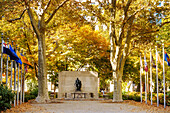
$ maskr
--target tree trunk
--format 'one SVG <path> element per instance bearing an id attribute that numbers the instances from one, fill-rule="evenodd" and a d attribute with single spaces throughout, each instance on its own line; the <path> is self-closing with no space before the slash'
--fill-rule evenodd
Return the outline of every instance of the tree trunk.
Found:
<path id="1" fill-rule="evenodd" d="M 43 30 L 41 30 L 40 37 L 38 37 L 38 98 L 37 96 L 36 101 L 40 103 L 47 102 L 49 99 L 48 92 L 47 81 L 46 66 L 46 55 L 45 57 L 46 53 L 45 55 L 46 50 L 45 41 L 45 31 Z"/>
<path id="2" fill-rule="evenodd" d="M 56 93 L 55 90 L 56 92 L 56 87 L 54 83 L 54 98 L 56 98 Z"/>
<path id="3" fill-rule="evenodd" d="M 117 72 L 113 72 L 113 74 L 117 74 L 115 75 L 118 77 L 114 78 L 114 85 L 113 98 L 113 102 L 122 102 L 123 101 L 122 98 L 122 80 L 123 70 L 122 72 L 120 71 L 115 71 Z"/>

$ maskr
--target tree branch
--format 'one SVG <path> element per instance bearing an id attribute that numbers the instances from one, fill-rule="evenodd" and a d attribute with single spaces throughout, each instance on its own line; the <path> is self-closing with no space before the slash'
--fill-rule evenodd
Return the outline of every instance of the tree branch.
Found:
<path id="1" fill-rule="evenodd" d="M 48 24 L 55 14 L 67 1 L 68 1 L 70 0 L 66 0 L 64 1 L 54 10 L 52 14 L 49 18 L 45 23 L 46 24 Z"/>
<path id="2" fill-rule="evenodd" d="M 37 22 L 36 22 L 32 12 L 28 3 L 27 4 L 27 0 L 24 0 L 25 4 L 27 8 L 28 14 L 31 22 L 32 28 L 33 26 L 34 32 L 36 33 L 37 39 L 40 35 L 40 32 L 39 31 Z"/>
<path id="3" fill-rule="evenodd" d="M 49 0 L 49 1 L 45 7 L 44 11 L 42 15 L 43 17 L 46 12 L 51 2 L 51 0 Z"/>
<path id="4" fill-rule="evenodd" d="M 124 21 L 123 19 L 121 30 L 120 28 L 121 32 L 119 38 L 119 44 L 121 47 L 123 38 L 124 30 L 124 29 L 126 22 L 125 22 L 127 18 L 127 13 L 129 8 L 132 1 L 133 0 L 128 0 L 127 4 L 124 10 Z"/>
<path id="5" fill-rule="evenodd" d="M 144 33 L 139 33 L 136 35 L 132 35 L 132 37 L 136 37 L 142 35 L 153 33 L 159 32 L 161 27 L 162 27 L 167 24 L 170 23 L 170 21 L 166 22 L 165 22 L 160 25 L 159 28 L 153 31 L 143 32 Z"/>
<path id="6" fill-rule="evenodd" d="M 111 28 L 110 37 L 114 38 L 114 40 L 113 39 L 111 40 L 115 42 L 111 42 L 114 43 L 117 45 L 118 43 L 116 35 L 116 31 L 115 28 L 116 30 L 115 25 L 116 11 L 116 0 L 112 0 L 114 1 L 111 0 L 111 3 L 112 6 L 110 10 L 111 15 L 109 16 L 111 17 L 110 20 L 110 26 Z M 111 21 L 113 17 L 114 21 Z"/>
<path id="7" fill-rule="evenodd" d="M 159 26 L 160 28 L 169 23 L 170 23 L 170 21 L 168 21 L 163 23 Z"/>
<path id="8" fill-rule="evenodd" d="M 123 52 L 123 56 L 122 61 L 119 66 L 119 70 L 122 66 L 124 66 L 128 53 L 130 45 L 130 40 L 132 39 L 131 34 L 132 27 L 134 18 L 136 17 L 134 16 L 130 19 L 129 28 L 127 32 L 126 39 Z"/>
<path id="9" fill-rule="evenodd" d="M 127 12 L 129 8 L 132 1 L 133 0 L 128 0 L 128 1 L 125 8 L 124 9 L 125 18 L 127 16 Z"/>
<path id="10" fill-rule="evenodd" d="M 39 33 L 38 25 L 33 16 L 32 12 L 30 8 L 26 9 L 28 10 L 28 14 L 30 18 L 31 24 L 37 36 L 37 39 L 40 35 L 40 31 Z"/>
<path id="11" fill-rule="evenodd" d="M 19 18 L 11 19 L 12 20 L 7 20 L 8 22 L 17 21 L 15 20 L 20 20 L 23 15 L 27 9 L 28 8 L 24 9 L 24 10 L 20 16 Z"/>
<path id="12" fill-rule="evenodd" d="M 115 19 L 116 16 L 116 0 L 113 0 L 112 7 L 113 7 L 113 15 Z M 112 0 L 111 0 L 111 1 L 112 1 Z"/>
<path id="13" fill-rule="evenodd" d="M 135 11 L 127 20 L 128 21 L 133 17 L 139 12 L 148 6 L 144 6 L 146 7 L 142 7 L 142 8 Z"/>

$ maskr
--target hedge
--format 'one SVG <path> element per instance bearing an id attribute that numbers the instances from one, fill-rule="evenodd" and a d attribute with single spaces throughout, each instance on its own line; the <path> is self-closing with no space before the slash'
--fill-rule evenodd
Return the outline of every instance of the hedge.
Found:
<path id="1" fill-rule="evenodd" d="M 134 100 L 140 102 L 141 101 L 140 92 L 122 92 L 122 99 L 125 100 Z M 170 91 L 168 92 L 166 92 L 166 105 L 169 106 L 170 106 Z M 162 93 L 157 94 L 160 95 L 159 96 L 159 102 L 160 104 L 164 104 L 164 94 Z M 152 101 L 156 103 L 157 101 L 157 95 L 156 93 L 151 93 L 153 94 L 152 97 Z M 109 92 L 111 93 L 107 93 L 107 94 L 109 98 L 109 99 L 113 99 L 113 92 Z M 142 95 L 142 100 L 145 101 L 145 92 L 143 92 Z M 150 100 L 151 95 L 149 92 L 147 95 L 147 99 Z"/>

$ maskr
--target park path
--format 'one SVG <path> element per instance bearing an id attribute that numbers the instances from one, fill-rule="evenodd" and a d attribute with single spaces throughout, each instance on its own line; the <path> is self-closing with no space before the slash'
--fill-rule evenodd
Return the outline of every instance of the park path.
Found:
<path id="1" fill-rule="evenodd" d="M 103 103 L 99 101 L 65 101 L 61 103 L 39 104 L 32 104 L 33 107 L 29 110 L 31 111 L 25 111 L 28 112 L 33 112 L 54 113 L 132 113 L 130 112 L 146 113 L 146 111 L 141 108 L 140 108 L 136 106 L 126 104 L 118 103 Z M 37 111 L 36 111 L 38 106 L 39 109 L 40 108 L 42 109 Z"/>
<path id="2" fill-rule="evenodd" d="M 15 108 L 15 110 L 9 111 L 7 112 L 15 112 L 32 113 L 170 113 L 170 110 L 167 110 L 170 108 L 163 110 L 161 110 L 162 108 L 163 107 L 159 108 L 152 106 L 151 108 L 150 105 L 145 105 L 143 102 L 142 104 L 139 102 L 134 102 L 133 104 L 128 102 L 117 103 L 113 103 L 110 101 L 73 101 L 61 100 L 59 101 L 51 102 L 47 104 L 44 104 L 30 103 L 26 106 L 18 107 L 18 109 Z"/>

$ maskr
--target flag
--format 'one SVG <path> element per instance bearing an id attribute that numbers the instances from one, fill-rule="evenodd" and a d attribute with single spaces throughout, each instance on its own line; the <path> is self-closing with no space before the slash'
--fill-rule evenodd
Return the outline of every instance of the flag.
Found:
<path id="1" fill-rule="evenodd" d="M 31 64 L 23 54 L 21 52 L 21 59 L 24 64 L 29 65 L 30 68 L 33 68 Z"/>
<path id="2" fill-rule="evenodd" d="M 20 53 L 17 51 L 17 55 L 19 58 L 20 59 L 15 62 L 22 64 L 21 57 Z"/>
<path id="3" fill-rule="evenodd" d="M 12 48 L 10 44 L 10 49 L 9 47 L 10 50 L 13 54 L 14 55 L 9 57 L 11 58 L 9 59 L 14 60 L 18 63 L 22 64 L 21 60 L 19 58 L 15 52 Z"/>
<path id="4" fill-rule="evenodd" d="M 158 53 L 157 51 L 158 57 L 158 61 L 163 67 L 163 62 L 159 54 Z"/>
<path id="5" fill-rule="evenodd" d="M 3 52 L 4 54 L 8 54 L 9 55 L 10 54 L 8 48 L 7 44 L 5 44 L 5 43 L 2 39 L 3 48 Z"/>
<path id="6" fill-rule="evenodd" d="M 165 56 L 164 60 L 166 61 L 168 66 L 170 66 L 170 59 L 167 53 L 165 51 Z"/>
<path id="7" fill-rule="evenodd" d="M 146 56 L 144 56 L 144 57 L 145 69 L 144 67 L 145 72 L 148 72 L 148 68 L 146 60 Z"/>
<path id="8" fill-rule="evenodd" d="M 6 43 L 4 41 L 2 42 L 3 46 L 3 53 L 8 55 L 12 55 L 12 53 L 9 49 Z"/>
<path id="9" fill-rule="evenodd" d="M 17 60 L 20 59 L 16 56 L 18 55 L 16 55 L 12 52 L 10 48 L 8 48 L 7 44 L 5 44 L 4 40 L 3 43 L 3 53 L 9 55 L 11 60 Z M 10 45 L 10 47 L 11 47 L 11 46 Z"/>

